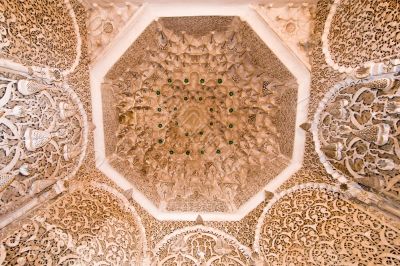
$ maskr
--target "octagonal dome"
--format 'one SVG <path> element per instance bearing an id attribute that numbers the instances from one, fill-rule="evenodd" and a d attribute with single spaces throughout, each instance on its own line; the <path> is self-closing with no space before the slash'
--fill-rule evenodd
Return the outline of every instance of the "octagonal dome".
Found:
<path id="1" fill-rule="evenodd" d="M 263 200 L 264 190 L 272 191 L 296 171 L 301 162 L 303 137 L 295 128 L 305 116 L 296 117 L 296 112 L 301 109 L 297 103 L 306 94 L 298 88 L 306 85 L 282 62 L 248 23 L 237 16 L 214 16 L 164 17 L 160 16 L 147 25 L 119 57 L 96 73 L 92 79 L 101 95 L 93 105 L 101 107 L 102 117 L 95 118 L 96 129 L 97 167 L 126 190 L 132 189 L 134 199 L 158 219 L 194 220 L 199 213 L 206 220 L 239 219 Z"/>

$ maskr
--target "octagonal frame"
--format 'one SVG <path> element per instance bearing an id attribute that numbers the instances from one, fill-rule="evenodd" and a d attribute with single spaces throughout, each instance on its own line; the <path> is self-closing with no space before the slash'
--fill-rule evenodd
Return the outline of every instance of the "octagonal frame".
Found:
<path id="1" fill-rule="evenodd" d="M 261 203 L 265 198 L 265 191 L 275 192 L 286 180 L 301 168 L 304 155 L 305 133 L 299 126 L 307 120 L 307 114 L 310 80 L 310 73 L 304 64 L 276 34 L 262 18 L 249 4 L 199 4 L 187 3 L 153 4 L 143 4 L 126 25 L 119 33 L 102 56 L 97 59 L 90 67 L 91 92 L 93 113 L 93 121 L 96 127 L 94 131 L 94 142 L 96 167 L 123 189 L 132 191 L 132 198 L 154 217 L 159 220 L 190 221 L 195 221 L 200 214 L 204 221 L 236 221 L 240 220 Z M 105 75 L 141 34 L 153 21 L 161 17 L 187 17 L 190 16 L 237 16 L 248 23 L 252 29 L 286 67 L 296 79 L 298 84 L 295 132 L 294 146 L 290 164 L 278 175 L 274 178 L 262 189 L 243 204 L 234 212 L 192 212 L 162 211 L 129 181 L 112 167 L 106 160 L 105 146 L 101 86 Z"/>

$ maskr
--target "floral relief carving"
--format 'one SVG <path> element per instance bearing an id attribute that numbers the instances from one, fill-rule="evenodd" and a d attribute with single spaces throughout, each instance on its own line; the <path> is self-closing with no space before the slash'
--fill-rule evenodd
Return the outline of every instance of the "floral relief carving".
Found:
<path id="1" fill-rule="evenodd" d="M 327 185 L 305 184 L 283 192 L 270 202 L 265 208 L 259 220 L 254 247 L 264 261 L 264 265 L 339 265 L 388 265 L 396 265 L 400 263 L 399 257 L 400 237 L 399 231 L 384 224 L 375 217 L 366 213 L 342 198 L 336 189 Z"/>
<path id="2" fill-rule="evenodd" d="M 350 80 L 338 84 L 329 91 L 318 107 L 312 127 L 316 150 L 322 163 L 330 174 L 341 182 L 345 182 L 349 179 L 364 185 L 400 200 L 400 148 L 399 144 L 400 138 L 399 130 L 400 122 L 400 81 L 390 75 L 383 77 L 379 77 L 365 81 L 354 81 Z"/>
<path id="3" fill-rule="evenodd" d="M 146 242 L 142 224 L 133 207 L 128 207 L 118 192 L 104 185 L 95 183 L 91 184 L 80 184 L 81 188 L 78 188 L 55 202 L 54 204 L 26 222 L 17 230 L 11 234 L 0 243 L 0 265 L 140 265 L 144 265 L 143 260 L 146 250 Z"/>
<path id="4" fill-rule="evenodd" d="M 161 18 L 155 27 L 155 34 L 144 33 L 149 45 L 137 65 L 128 66 L 117 78 L 107 80 L 103 85 L 104 90 L 113 91 L 117 102 L 116 114 L 118 118 L 117 138 L 113 154 L 109 156 L 112 165 L 118 169 L 129 166 L 130 170 L 121 170 L 129 176 L 135 176 L 135 185 L 150 186 L 150 196 L 162 210 L 234 212 L 249 196 L 255 193 L 288 165 L 292 138 L 288 137 L 289 142 L 282 143 L 280 126 L 285 127 L 284 134 L 291 134 L 290 127 L 281 115 L 279 106 L 286 91 L 288 102 L 297 83 L 287 78 L 279 79 L 257 64 L 251 51 L 248 26 L 235 17 L 212 18 L 194 17 L 190 23 L 182 18 L 177 19 L 185 22 L 179 23 L 169 18 Z M 201 29 L 190 33 L 179 29 L 184 23 L 193 24 L 196 20 L 203 21 L 206 28 L 216 27 L 209 20 L 225 25 L 213 30 Z M 123 61 L 115 65 L 121 70 Z M 112 70 L 110 76 L 115 76 L 116 70 Z"/>
<path id="5" fill-rule="evenodd" d="M 237 265 L 251 265 L 254 263 L 251 258 L 251 253 L 250 249 L 240 244 L 237 240 L 223 232 L 209 227 L 198 225 L 199 226 L 188 227 L 177 230 L 170 235 L 166 236 L 161 242 L 157 244 L 153 252 L 154 256 L 151 265 Z"/>
<path id="6" fill-rule="evenodd" d="M 46 84 L 39 81 L 1 76 L 0 81 L 0 208 L 0 214 L 4 214 L 26 202 L 60 180 L 68 179 L 74 175 L 82 162 L 85 155 L 87 140 L 87 127 L 86 114 L 79 99 L 73 90 L 66 85 L 59 86 L 52 84 Z"/>
<path id="7" fill-rule="evenodd" d="M 14 0 L 8 0 L 0 2 L 0 54 L 1 56 L 26 65 L 35 66 L 44 66 L 59 70 L 64 75 L 70 74 L 77 66 L 79 62 L 81 54 L 81 39 L 77 22 L 69 0 L 58 1 L 52 0 L 35 1 L 33 0 L 24 1 Z"/>
<path id="8" fill-rule="evenodd" d="M 343 72 L 351 72 L 358 68 L 372 63 L 387 62 L 391 59 L 399 59 L 400 47 L 400 2 L 396 0 L 372 0 L 368 1 L 358 0 L 335 0 L 326 19 L 324 31 L 322 36 L 323 48 L 327 63 L 336 70 Z"/>
<path id="9" fill-rule="evenodd" d="M 310 54 L 310 40 L 313 27 L 313 23 L 315 12 L 315 5 L 310 3 L 296 4 L 291 3 L 281 6 L 275 6 L 271 4 L 262 4 L 254 7 L 257 12 L 264 18 L 271 27 L 279 36 L 306 65 L 310 69 L 310 62 L 309 58 Z"/>
<path id="10" fill-rule="evenodd" d="M 120 0 L 110 2 L 105 0 L 96 1 L 88 0 L 84 0 L 82 1 L 86 8 L 88 13 L 88 20 L 87 22 L 89 38 L 88 37 L 89 45 L 89 55 L 91 60 L 95 60 L 105 49 L 107 45 L 111 42 L 124 27 L 127 22 L 138 9 L 140 5 Z"/>

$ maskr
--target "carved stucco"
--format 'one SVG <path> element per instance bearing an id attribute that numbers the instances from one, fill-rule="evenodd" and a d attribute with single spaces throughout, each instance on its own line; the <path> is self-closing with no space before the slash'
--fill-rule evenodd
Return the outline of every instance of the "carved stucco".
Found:
<path id="1" fill-rule="evenodd" d="M 252 250 L 252 260 L 263 266 L 263 258 L 279 265 L 292 260 L 295 264 L 320 265 L 328 259 L 337 265 L 348 262 L 363 265 L 374 264 L 398 264 L 397 257 L 400 244 L 398 237 L 398 229 L 389 226 L 382 213 L 360 207 L 360 203 L 345 200 L 337 190 L 318 185 L 300 187 L 295 185 L 311 181 L 336 183 L 336 181 L 327 175 L 315 152 L 312 140 L 308 134 L 305 162 L 304 167 L 284 185 L 279 189 L 284 192 L 272 199 L 272 203 L 268 205 L 268 200 L 247 216 L 236 222 L 204 222 L 212 233 L 217 228 Z M 60 222 L 66 213 L 68 217 L 88 217 L 107 214 L 108 219 L 98 222 L 108 228 L 119 228 L 123 233 L 129 227 L 136 228 L 137 219 L 128 217 L 140 217 L 146 232 L 149 247 L 153 248 L 165 237 L 166 239 L 181 232 L 190 239 L 192 233 L 188 233 L 187 226 L 194 226 L 195 222 L 158 221 L 138 206 L 136 214 L 129 212 L 119 210 L 137 203 L 114 204 L 108 209 L 110 202 L 117 202 L 114 196 L 109 195 L 111 190 L 99 192 L 88 185 L 80 184 L 81 188 L 90 188 L 85 192 L 72 192 L 72 194 L 62 195 L 55 205 L 32 212 L 32 219 L 24 220 L 2 231 L 1 237 L 4 248 L 0 248 L 0 261 L 6 259 L 5 263 L 15 265 L 18 258 L 24 263 L 24 253 L 12 253 L 17 255 L 13 261 L 9 256 L 12 252 L 22 252 L 24 247 L 37 247 L 37 252 L 30 252 L 29 258 L 39 259 L 41 264 L 49 261 L 56 265 L 61 257 L 53 247 L 61 244 L 63 255 L 72 254 L 70 261 L 83 265 L 89 265 L 94 262 L 113 263 L 122 258 L 129 258 L 140 246 L 139 241 L 132 245 L 132 237 L 127 233 L 131 249 L 123 249 L 112 257 L 100 252 L 96 245 L 89 249 L 87 243 L 78 241 L 80 232 L 75 228 L 81 228 L 81 224 Z M 313 80 L 310 111 L 311 118 L 324 95 L 334 84 L 342 79 L 339 73 L 334 71 L 326 64 L 321 47 L 316 47 L 313 53 Z M 88 70 L 86 61 L 78 66 L 79 72 L 70 76 L 68 80 L 73 86 L 85 107 L 90 106 L 90 99 L 88 89 Z M 73 184 L 74 180 L 96 180 L 115 186 L 110 180 L 94 168 L 93 142 L 89 139 L 88 157 L 83 167 L 79 171 L 76 177 L 68 183 Z M 86 229 L 95 228 L 93 232 L 85 235 L 91 242 L 112 247 L 115 240 L 103 237 L 91 223 L 84 223 Z M 320 30 L 330 6 L 329 1 L 320 1 L 317 16 L 317 22 Z M 333 228 L 325 234 L 317 234 L 312 230 L 299 230 L 306 224 L 318 229 Z M 280 246 L 272 243 L 271 239 L 286 239 L 290 236 L 291 243 Z M 312 247 L 305 245 L 298 245 L 303 239 L 297 238 L 300 234 L 317 245 Z M 90 251 L 78 253 L 66 247 L 65 242 L 83 247 L 81 251 Z M 277 250 L 274 256 L 264 256 L 266 252 L 254 253 L 261 250 Z M 224 243 L 225 236 L 220 239 L 213 233 L 210 237 L 211 241 Z M 252 239 L 259 234 L 259 249 L 256 244 L 252 245 Z M 257 219 L 259 224 L 258 228 L 267 228 L 259 233 L 255 231 Z M 318 214 L 314 215 L 316 209 L 323 210 L 323 220 Z M 334 221 L 333 214 L 340 218 L 339 227 Z M 14 236 L 22 236 L 22 240 L 16 242 Z M 179 253 L 171 252 L 172 257 L 178 257 Z M 283 221 L 295 221 L 281 226 Z M 278 228 L 272 232 L 267 230 L 274 227 Z M 19 244 L 13 247 L 7 246 L 7 240 L 10 245 Z M 84 58 L 88 57 L 83 47 Z M 96 206 L 94 213 L 90 206 Z M 149 265 L 149 259 L 142 264 Z M 284 191 L 293 186 L 294 190 Z M 79 203 L 83 198 L 90 199 Z M 89 254 L 98 254 L 95 258 Z M 371 257 L 374 252 L 380 253 Z M 394 221 L 393 225 L 400 228 Z M 235 249 L 230 247 L 225 250 Z"/>
<path id="2" fill-rule="evenodd" d="M 151 24 L 108 74 L 102 88 L 106 130 L 106 147 L 110 164 L 130 180 L 163 210 L 174 211 L 205 211 L 232 212 L 287 166 L 291 156 L 294 130 L 293 125 L 295 117 L 290 109 L 283 111 L 279 106 L 294 106 L 296 95 L 296 82 L 284 67 L 261 42 L 246 24 L 233 17 L 195 17 L 191 18 L 162 18 L 156 23 Z"/>
<path id="3" fill-rule="evenodd" d="M 106 49 L 110 42 L 112 42 L 123 29 L 126 25 L 127 21 L 133 16 L 140 6 L 140 4 L 136 4 L 128 1 L 108 1 L 102 0 L 98 1 L 88 0 L 80 0 L 87 10 L 88 17 L 87 22 L 89 47 L 89 52 L 90 60 L 93 61 Z"/>
<path id="4" fill-rule="evenodd" d="M 312 67 L 310 65 L 311 43 L 310 42 L 314 24 L 316 4 L 314 3 L 298 3 L 276 4 L 272 3 L 266 4 L 254 5 L 255 10 L 259 13 L 279 36 L 302 61 L 308 68 Z"/>

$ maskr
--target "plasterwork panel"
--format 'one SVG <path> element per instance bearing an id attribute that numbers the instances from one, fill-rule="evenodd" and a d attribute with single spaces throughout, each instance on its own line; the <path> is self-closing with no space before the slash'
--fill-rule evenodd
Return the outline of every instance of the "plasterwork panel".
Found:
<path id="1" fill-rule="evenodd" d="M 399 58 L 400 48 L 400 2 L 397 0 L 372 0 L 368 1 L 356 0 L 336 0 L 331 8 L 326 23 L 322 39 L 323 41 L 323 48 L 328 64 L 341 72 L 350 72 L 356 68 L 365 65 L 366 63 L 387 61 L 393 59 Z"/>
<path id="2" fill-rule="evenodd" d="M 85 184 L 81 183 L 76 185 L 78 189 L 62 197 L 49 207 L 39 212 L 32 218 L 22 225 L 20 229 L 12 233 L 0 243 L 0 264 L 5 265 L 22 265 L 26 264 L 47 265 L 96 265 L 100 264 L 115 265 L 142 265 L 147 248 L 145 233 L 140 220 L 135 211 L 116 190 L 101 184 Z"/>
<path id="3" fill-rule="evenodd" d="M 154 256 L 152 261 L 152 265 L 249 265 L 253 264 L 251 257 L 251 250 L 241 244 L 234 238 L 219 230 L 201 225 L 188 227 L 177 230 L 172 234 L 165 237 L 161 242 L 157 244 L 153 252 Z"/>
<path id="4" fill-rule="evenodd" d="M 54 84 L 45 84 L 40 81 L 18 77 L 13 78 L 3 74 L 0 78 L 0 178 L 0 203 L 1 209 L 0 214 L 4 214 L 19 207 L 24 203 L 55 183 L 71 177 L 75 174 L 84 159 L 87 142 L 87 123 L 85 110 L 74 91 L 68 85 Z"/>
<path id="5" fill-rule="evenodd" d="M 282 195 L 273 200 L 266 206 L 257 226 L 255 248 L 262 256 L 266 265 L 338 265 L 396 265 L 400 263 L 399 253 L 400 249 L 400 230 L 382 224 L 382 221 L 371 215 L 364 212 L 354 205 L 343 199 L 332 187 L 311 184 L 286 191 Z"/>
<path id="6" fill-rule="evenodd" d="M 74 11 L 69 0 L 61 1 L 43 0 L 45 1 L 25 1 L 12 0 L 8 1 L 2 1 L 0 5 L 0 55 L 4 58 L 8 58 L 12 60 L 26 65 L 35 66 L 46 66 L 59 69 L 65 75 L 71 73 L 78 65 L 81 54 L 81 39 Z"/>

